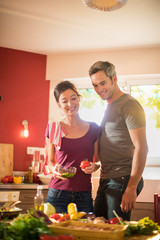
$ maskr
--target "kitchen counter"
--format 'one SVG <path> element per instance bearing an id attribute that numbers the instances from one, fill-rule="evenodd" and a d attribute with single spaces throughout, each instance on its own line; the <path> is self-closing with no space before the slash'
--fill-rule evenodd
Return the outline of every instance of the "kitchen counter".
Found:
<path id="1" fill-rule="evenodd" d="M 19 184 L 9 183 L 11 184 L 7 183 L 3 184 L 4 183 L 0 183 L 0 190 L 5 189 L 11 189 L 9 190 L 14 189 L 14 190 L 17 189 L 37 189 L 37 186 L 40 184 L 30 183 L 23 183 Z M 43 189 L 48 189 L 48 185 L 43 185 L 42 183 Z"/>

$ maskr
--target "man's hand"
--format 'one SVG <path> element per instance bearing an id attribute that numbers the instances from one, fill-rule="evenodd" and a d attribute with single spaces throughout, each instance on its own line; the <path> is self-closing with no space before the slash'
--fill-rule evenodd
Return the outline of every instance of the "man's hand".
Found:
<path id="1" fill-rule="evenodd" d="M 127 212 L 133 209 L 135 206 L 137 196 L 136 189 L 128 188 L 127 187 L 122 197 L 121 205 L 120 205 L 122 212 Z"/>

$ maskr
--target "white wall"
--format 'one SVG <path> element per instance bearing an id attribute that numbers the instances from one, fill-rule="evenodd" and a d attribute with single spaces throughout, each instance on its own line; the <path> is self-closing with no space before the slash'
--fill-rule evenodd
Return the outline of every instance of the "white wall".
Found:
<path id="1" fill-rule="evenodd" d="M 57 82 L 61 81 L 65 79 L 70 79 L 74 80 L 75 79 L 80 81 L 85 79 L 88 75 L 88 71 L 91 65 L 95 62 L 99 60 L 107 60 L 112 62 L 116 67 L 118 75 L 123 75 L 152 74 L 156 74 L 160 73 L 160 47 L 154 47 L 150 48 L 127 49 L 93 52 L 86 52 L 68 53 L 52 55 L 47 55 L 47 64 L 46 79 L 51 81 L 50 84 L 50 88 L 49 111 L 49 120 L 55 120 L 59 118 L 59 114 L 53 95 L 53 91 L 54 87 L 57 83 Z"/>

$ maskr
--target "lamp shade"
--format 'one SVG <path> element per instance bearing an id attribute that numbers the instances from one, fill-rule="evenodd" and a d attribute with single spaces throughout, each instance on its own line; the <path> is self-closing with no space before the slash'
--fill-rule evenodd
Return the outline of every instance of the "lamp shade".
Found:
<path id="1" fill-rule="evenodd" d="M 99 11 L 110 11 L 118 9 L 122 7 L 127 1 L 128 0 L 82 0 L 82 1 L 84 5 L 93 9 L 95 9 Z"/>

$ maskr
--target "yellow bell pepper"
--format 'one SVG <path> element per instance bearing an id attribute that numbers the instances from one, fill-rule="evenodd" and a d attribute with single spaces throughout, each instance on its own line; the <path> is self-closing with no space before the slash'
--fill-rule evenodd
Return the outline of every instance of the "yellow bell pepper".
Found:
<path id="1" fill-rule="evenodd" d="M 20 184 L 22 182 L 22 178 L 20 176 L 16 177 L 17 176 L 13 177 L 13 182 L 16 184 Z"/>
<path id="2" fill-rule="evenodd" d="M 77 213 L 77 205 L 74 203 L 69 203 L 67 207 L 68 214 L 71 216 L 72 215 Z"/>
<path id="3" fill-rule="evenodd" d="M 77 209 L 77 205 L 74 203 L 69 203 L 67 207 L 68 214 L 70 215 L 70 219 L 73 220 L 78 220 L 79 219 L 87 213 L 85 212 L 78 212 Z"/>
<path id="4" fill-rule="evenodd" d="M 77 216 L 80 220 L 85 214 L 86 216 L 86 212 L 79 212 L 78 211 Z"/>
<path id="5" fill-rule="evenodd" d="M 72 213 L 70 216 L 70 220 L 78 220 L 78 214 L 76 213 Z"/>

